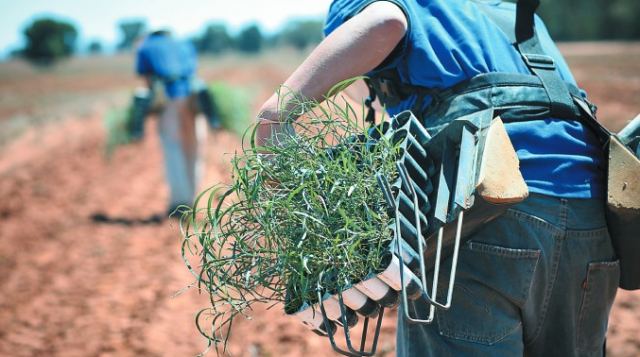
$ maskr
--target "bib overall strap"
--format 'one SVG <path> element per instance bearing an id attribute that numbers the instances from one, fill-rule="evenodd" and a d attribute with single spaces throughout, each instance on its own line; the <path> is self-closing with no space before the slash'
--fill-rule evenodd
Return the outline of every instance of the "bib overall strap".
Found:
<path id="1" fill-rule="evenodd" d="M 519 0 L 516 9 L 516 47 L 530 71 L 540 79 L 550 100 L 551 106 L 551 116 L 556 118 L 571 119 L 577 118 L 580 114 L 577 110 L 567 87 L 557 71 L 555 63 L 552 57 L 546 55 L 539 41 L 535 28 L 535 11 L 540 4 L 540 0 Z"/>

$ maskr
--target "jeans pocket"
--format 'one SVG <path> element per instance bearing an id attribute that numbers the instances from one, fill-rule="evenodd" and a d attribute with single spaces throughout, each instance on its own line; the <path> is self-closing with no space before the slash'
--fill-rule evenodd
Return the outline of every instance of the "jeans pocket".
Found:
<path id="1" fill-rule="evenodd" d="M 608 316 L 616 294 L 620 275 L 620 269 L 619 260 L 607 262 L 595 262 L 589 263 L 586 278 L 583 284 L 583 293 L 579 316 L 577 331 L 577 344 L 579 352 L 590 353 L 602 351 L 607 328 Z"/>
<path id="2" fill-rule="evenodd" d="M 516 249 L 470 241 L 460 251 L 459 264 L 452 304 L 448 311 L 440 311 L 436 312 L 439 334 L 450 338 L 488 345 L 493 345 L 516 331 L 522 324 L 520 311 L 528 296 L 535 269 L 541 253 L 538 249 Z"/>

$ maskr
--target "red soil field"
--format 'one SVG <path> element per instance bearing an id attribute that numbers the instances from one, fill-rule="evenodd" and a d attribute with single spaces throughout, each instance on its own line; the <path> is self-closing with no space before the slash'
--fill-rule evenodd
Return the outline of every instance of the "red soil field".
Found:
<path id="1" fill-rule="evenodd" d="M 104 158 L 105 132 L 101 119 L 109 106 L 123 105 L 136 81 L 130 73 L 131 59 L 120 57 L 75 60 L 49 72 L 36 71 L 20 63 L 0 63 L 0 292 L 0 356 L 192 356 L 206 350 L 205 340 L 197 334 L 193 320 L 198 310 L 207 306 L 207 299 L 194 289 L 185 289 L 193 281 L 180 257 L 181 234 L 175 221 L 154 222 L 150 217 L 164 212 L 167 193 L 162 174 L 162 160 L 154 122 L 149 120 L 146 138 L 140 143 L 120 148 L 110 160 Z M 640 111 L 640 44 L 571 44 L 562 47 L 580 83 L 600 107 L 601 120 L 610 128 L 618 129 Z M 238 320 L 233 329 L 229 350 L 235 356 L 334 356 L 327 339 L 315 336 L 296 320 L 284 316 L 281 307 L 253 311 L 252 320 Z M 249 59 L 227 58 L 202 61 L 203 77 L 252 88 L 255 95 L 254 110 L 286 76 L 300 59 L 300 54 L 285 53 Z M 640 292 L 619 292 L 610 320 L 608 347 L 610 356 L 640 356 Z M 212 133 L 206 145 L 206 186 L 229 180 L 229 155 L 239 148 L 239 139 L 229 133 Z M 395 313 L 389 313 L 384 323 L 378 356 L 394 356 Z M 97 214 L 108 217 L 112 223 L 100 223 L 91 218 Z"/>

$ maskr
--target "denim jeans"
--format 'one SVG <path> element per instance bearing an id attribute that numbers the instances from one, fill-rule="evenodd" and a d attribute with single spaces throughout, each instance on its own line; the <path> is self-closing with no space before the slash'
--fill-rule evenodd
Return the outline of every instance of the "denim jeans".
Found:
<path id="1" fill-rule="evenodd" d="M 409 324 L 402 316 L 402 306 L 399 312 L 397 339 L 397 356 L 602 356 L 609 312 L 616 293 L 619 277 L 619 267 L 609 237 L 604 216 L 604 203 L 602 199 L 564 199 L 532 194 L 528 199 L 510 209 L 502 216 L 488 224 L 470 238 L 461 248 L 452 305 L 448 311 L 436 310 L 436 320 L 430 325 Z M 425 301 L 409 302 L 408 310 L 413 316 L 426 317 L 429 310 Z M 446 286 L 440 286 L 438 296 L 446 296 Z M 442 266 L 448 272 L 449 263 Z"/>
<path id="2" fill-rule="evenodd" d="M 167 100 L 165 108 L 158 118 L 158 127 L 164 158 L 166 179 L 170 190 L 169 207 L 174 208 L 178 205 L 191 205 L 194 200 L 202 169 L 202 161 L 199 145 L 202 140 L 201 129 L 190 108 L 188 98 Z"/>

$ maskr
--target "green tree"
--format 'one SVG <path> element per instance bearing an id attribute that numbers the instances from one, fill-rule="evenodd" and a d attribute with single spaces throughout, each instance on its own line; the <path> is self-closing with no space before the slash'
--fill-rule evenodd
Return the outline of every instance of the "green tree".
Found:
<path id="1" fill-rule="evenodd" d="M 605 21 L 606 37 L 614 39 L 623 39 L 636 40 L 640 39 L 640 22 L 638 18 L 640 14 L 640 1 L 636 0 L 612 0 L 607 3 L 607 20 Z"/>
<path id="2" fill-rule="evenodd" d="M 637 20 L 640 13 L 640 1 L 636 0 L 542 0 L 538 13 L 545 22 L 554 40 L 569 41 L 594 40 L 640 40 L 640 21 Z M 516 0 L 506 0 L 512 2 Z"/>
<path id="3" fill-rule="evenodd" d="M 87 51 L 91 54 L 101 54 L 103 51 L 103 46 L 101 42 L 97 40 L 94 40 L 90 42 L 87 48 Z"/>
<path id="4" fill-rule="evenodd" d="M 49 18 L 37 19 L 23 31 L 26 38 L 26 46 L 22 54 L 27 59 L 40 64 L 50 64 L 60 59 L 71 56 L 74 53 L 78 34 L 76 28 L 70 23 Z"/>
<path id="5" fill-rule="evenodd" d="M 237 37 L 236 42 L 237 47 L 240 51 L 248 53 L 258 53 L 262 48 L 264 39 L 262 34 L 258 26 L 254 24 L 246 27 L 242 30 L 240 32 Z"/>
<path id="6" fill-rule="evenodd" d="M 8 57 L 12 59 L 23 58 L 24 56 L 24 48 L 16 48 L 18 49 L 14 49 L 10 50 Z"/>
<path id="7" fill-rule="evenodd" d="M 640 1 L 636 0 L 547 0 L 543 0 L 538 13 L 545 21 L 554 39 L 567 41 L 586 40 L 640 39 L 640 21 L 636 20 L 640 12 Z"/>
<path id="8" fill-rule="evenodd" d="M 294 47 L 300 50 L 304 49 L 311 45 L 319 43 L 323 37 L 323 21 L 319 20 L 294 20 L 287 23 L 283 29 L 278 35 L 280 43 L 286 44 Z"/>
<path id="9" fill-rule="evenodd" d="M 218 54 L 223 52 L 231 48 L 233 44 L 233 39 L 229 34 L 226 25 L 222 23 L 210 23 L 205 29 L 202 35 L 193 42 L 198 52 Z"/>
<path id="10" fill-rule="evenodd" d="M 144 21 L 140 20 L 127 20 L 119 23 L 119 28 L 122 34 L 122 40 L 118 46 L 118 50 L 128 50 L 132 48 L 136 40 L 141 37 L 146 29 L 146 25 Z"/>

